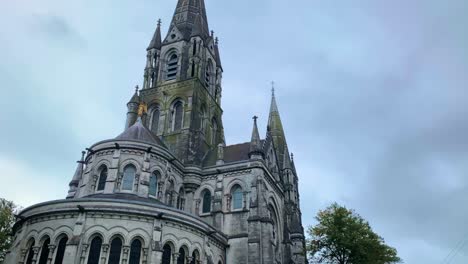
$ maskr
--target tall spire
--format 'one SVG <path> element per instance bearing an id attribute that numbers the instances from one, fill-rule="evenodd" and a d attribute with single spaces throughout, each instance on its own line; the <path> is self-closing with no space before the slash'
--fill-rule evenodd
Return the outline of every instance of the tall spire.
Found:
<path id="1" fill-rule="evenodd" d="M 158 20 L 158 21 L 156 30 L 152 39 L 147 49 L 148 50 L 155 49 L 160 50 L 161 48 L 162 43 L 161 32 L 161 19 Z"/>
<path id="2" fill-rule="evenodd" d="M 279 162 L 280 168 L 283 169 L 284 163 L 284 159 L 285 151 L 287 151 L 287 146 L 286 139 L 285 135 L 276 100 L 275 91 L 275 85 L 272 81 L 272 96 L 269 116 L 268 125 L 270 129 L 271 137 L 272 135 Z"/>
<path id="3" fill-rule="evenodd" d="M 249 155 L 252 159 L 252 157 L 263 157 L 264 155 L 263 149 L 258 129 L 257 122 L 258 117 L 256 116 L 253 117 L 254 123 L 251 140 L 250 147 Z"/>
<path id="4" fill-rule="evenodd" d="M 203 38 L 209 37 L 209 29 L 204 0 L 179 0 L 169 29 L 169 35 L 172 35 L 174 29 L 176 28 L 182 35 L 183 39 L 188 39 L 192 36 L 192 32 L 199 32 L 200 36 Z"/>

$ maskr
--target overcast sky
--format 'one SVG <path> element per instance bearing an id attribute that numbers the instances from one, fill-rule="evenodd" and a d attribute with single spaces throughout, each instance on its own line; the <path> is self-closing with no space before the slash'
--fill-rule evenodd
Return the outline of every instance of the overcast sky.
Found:
<path id="1" fill-rule="evenodd" d="M 409 264 L 468 263 L 468 225 L 468 15 L 468 0 L 358 0 L 348 1 L 326 0 L 240 0 L 232 1 L 206 0 L 210 26 L 220 39 L 220 49 L 225 72 L 223 91 L 224 125 L 228 144 L 244 142 L 250 139 L 253 115 L 260 115 L 261 133 L 265 134 L 270 98 L 270 81 L 277 82 L 277 98 L 290 149 L 294 153 L 299 176 L 304 225 L 311 225 L 318 210 L 335 201 L 359 212 L 389 244 L 397 248 L 401 257 Z M 176 0 L 84 0 L 74 1 L 52 0 L 0 0 L 0 85 L 1 89 L 0 134 L 0 195 L 25 206 L 48 200 L 64 198 L 81 151 L 97 141 L 114 137 L 121 133 L 125 122 L 126 105 L 137 83 L 141 85 L 147 49 L 159 17 L 166 32 Z M 446 260 L 450 252 L 457 255 Z"/>

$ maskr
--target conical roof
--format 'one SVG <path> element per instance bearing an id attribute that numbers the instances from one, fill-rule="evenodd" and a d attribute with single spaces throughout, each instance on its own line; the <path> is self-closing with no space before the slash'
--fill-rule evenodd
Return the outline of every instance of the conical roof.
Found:
<path id="1" fill-rule="evenodd" d="M 162 45 L 161 30 L 161 20 L 158 20 L 158 22 L 156 30 L 152 39 L 147 49 L 148 50 L 152 49 L 156 49 L 160 50 Z"/>
<path id="2" fill-rule="evenodd" d="M 167 148 L 164 143 L 147 128 L 143 125 L 141 118 L 139 117 L 136 123 L 130 127 L 117 137 L 114 139 L 119 140 L 135 141 L 147 143 L 160 146 L 166 148 Z"/>
<path id="3" fill-rule="evenodd" d="M 262 142 L 260 138 L 258 129 L 257 122 L 258 117 L 254 116 L 253 119 L 254 119 L 254 123 L 251 140 L 250 145 L 250 150 L 249 155 L 256 154 L 264 155 L 262 144 Z"/>

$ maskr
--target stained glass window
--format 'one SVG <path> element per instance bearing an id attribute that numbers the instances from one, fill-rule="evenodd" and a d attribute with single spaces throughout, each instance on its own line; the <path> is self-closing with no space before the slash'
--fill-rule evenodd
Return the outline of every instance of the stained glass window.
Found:
<path id="1" fill-rule="evenodd" d="M 239 209 L 243 208 L 243 193 L 241 188 L 239 187 L 241 186 L 236 186 L 233 188 L 232 195 L 233 209 Z"/>
<path id="2" fill-rule="evenodd" d="M 162 264 L 171 264 L 171 259 L 172 251 L 170 245 L 166 244 L 163 248 Z"/>
<path id="3" fill-rule="evenodd" d="M 94 238 L 91 243 L 90 248 L 87 264 L 99 264 L 101 249 L 102 243 L 102 239 L 98 236 Z"/>
<path id="4" fill-rule="evenodd" d="M 57 249 L 57 251 L 54 264 L 61 264 L 63 263 L 64 255 L 66 249 L 67 241 L 68 243 L 68 239 L 67 237 L 63 237 L 59 242 Z"/>
<path id="5" fill-rule="evenodd" d="M 203 213 L 207 213 L 211 212 L 211 193 L 209 191 L 205 191 L 203 197 L 203 204 L 202 211 Z"/>
<path id="6" fill-rule="evenodd" d="M 160 177 L 159 178 L 160 174 L 158 171 L 154 171 L 150 177 L 149 186 L 149 195 L 152 196 L 157 196 L 157 182 Z"/>
<path id="7" fill-rule="evenodd" d="M 136 239 L 132 242 L 131 246 L 130 255 L 129 264 L 139 264 L 140 262 L 142 245 L 140 240 Z"/>
<path id="8" fill-rule="evenodd" d="M 38 264 L 47 264 L 49 252 L 50 238 L 47 238 L 43 243 L 42 245 L 41 252 Z"/>
<path id="9" fill-rule="evenodd" d="M 136 169 L 133 165 L 129 165 L 125 167 L 124 172 L 122 183 L 122 190 L 132 191 L 133 189 L 134 182 L 136 173 Z"/>
<path id="10" fill-rule="evenodd" d="M 119 264 L 121 255 L 122 247 L 122 241 L 119 237 L 112 239 L 110 251 L 108 264 Z"/>
<path id="11" fill-rule="evenodd" d="M 107 167 L 103 166 L 101 169 L 99 178 L 97 191 L 103 191 L 105 187 L 106 181 L 107 181 L 108 171 Z"/>

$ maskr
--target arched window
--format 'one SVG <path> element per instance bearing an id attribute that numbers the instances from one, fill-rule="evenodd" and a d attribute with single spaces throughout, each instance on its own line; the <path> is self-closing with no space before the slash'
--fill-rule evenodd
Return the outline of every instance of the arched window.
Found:
<path id="1" fill-rule="evenodd" d="M 50 239 L 51 238 L 47 238 L 42 244 L 41 248 L 41 252 L 38 264 L 47 264 L 48 260 L 49 251 Z"/>
<path id="2" fill-rule="evenodd" d="M 131 165 L 129 165 L 124 168 L 124 170 L 122 182 L 122 190 L 129 191 L 133 191 L 133 187 L 136 174 L 136 170 L 135 166 Z"/>
<path id="3" fill-rule="evenodd" d="M 211 60 L 208 60 L 207 63 L 205 75 L 205 84 L 207 89 L 211 92 L 212 77 L 214 75 L 213 72 L 213 64 Z"/>
<path id="4" fill-rule="evenodd" d="M 213 145 L 216 144 L 217 137 L 218 131 L 218 124 L 216 118 L 213 118 L 212 121 L 212 139 L 211 141 Z"/>
<path id="5" fill-rule="evenodd" d="M 200 109 L 200 130 L 203 132 L 201 133 L 205 133 L 206 125 L 206 107 L 203 105 Z"/>
<path id="6" fill-rule="evenodd" d="M 152 62 L 152 67 L 155 68 L 156 68 L 157 62 L 157 56 L 158 58 L 157 54 L 154 54 Z"/>
<path id="7" fill-rule="evenodd" d="M 140 264 L 141 255 L 142 245 L 141 241 L 139 239 L 135 239 L 132 243 L 130 249 L 130 255 L 129 264 Z"/>
<path id="8" fill-rule="evenodd" d="M 112 240 L 110 250 L 108 264 L 119 264 L 121 256 L 122 248 L 122 239 L 118 237 L 117 237 Z"/>
<path id="9" fill-rule="evenodd" d="M 149 185 L 149 195 L 152 196 L 156 197 L 157 195 L 157 191 L 158 179 L 160 179 L 160 174 L 158 171 L 155 171 L 151 174 L 150 178 Z"/>
<path id="10" fill-rule="evenodd" d="M 185 192 L 183 188 L 181 188 L 179 192 L 179 196 L 177 200 L 177 208 L 180 210 L 184 210 L 185 206 Z"/>
<path id="11" fill-rule="evenodd" d="M 173 107 L 172 116 L 172 127 L 173 131 L 177 131 L 181 129 L 182 128 L 183 118 L 183 104 L 181 101 L 177 101 L 174 105 Z"/>
<path id="12" fill-rule="evenodd" d="M 191 260 L 190 264 L 198 264 L 200 259 L 199 254 L 197 250 L 193 250 L 195 251 L 192 254 L 192 262 Z"/>
<path id="13" fill-rule="evenodd" d="M 88 260 L 87 264 L 99 264 L 100 259 L 100 255 L 101 251 L 102 241 L 101 237 L 97 236 L 92 240 L 90 247 L 89 255 L 88 256 Z"/>
<path id="14" fill-rule="evenodd" d="M 177 260 L 177 264 L 185 264 L 186 254 L 184 248 L 180 248 L 179 253 L 178 259 Z"/>
<path id="15" fill-rule="evenodd" d="M 28 244 L 29 245 L 27 258 L 26 260 L 26 264 L 32 264 L 32 262 L 34 255 L 34 249 L 33 249 L 35 244 L 35 240 L 33 239 L 31 239 Z"/>
<path id="16" fill-rule="evenodd" d="M 61 264 L 63 263 L 64 255 L 66 249 L 67 241 L 68 243 L 68 239 L 66 236 L 60 239 L 58 244 L 57 251 L 54 264 Z"/>
<path id="17" fill-rule="evenodd" d="M 270 217 L 273 223 L 272 224 L 272 238 L 275 242 L 277 238 L 277 223 L 278 223 L 275 212 L 274 207 L 270 205 L 268 208 Z"/>
<path id="18" fill-rule="evenodd" d="M 101 168 L 99 176 L 98 184 L 97 189 L 97 191 L 103 191 L 105 189 L 105 185 L 107 180 L 108 175 L 108 171 L 107 167 L 103 165 Z"/>
<path id="19" fill-rule="evenodd" d="M 172 80 L 176 79 L 178 70 L 178 58 L 177 54 L 173 53 L 168 57 L 167 66 L 167 71 L 166 80 Z"/>
<path id="20" fill-rule="evenodd" d="M 241 187 L 238 185 L 236 185 L 232 190 L 232 205 L 234 210 L 243 208 L 243 193 Z"/>
<path id="21" fill-rule="evenodd" d="M 169 206 L 173 207 L 174 205 L 174 183 L 171 179 L 169 182 L 169 185 L 166 191 L 166 202 Z"/>
<path id="22" fill-rule="evenodd" d="M 160 116 L 160 111 L 159 107 L 157 107 L 152 111 L 151 122 L 151 131 L 156 134 L 158 133 L 159 120 Z"/>
<path id="23" fill-rule="evenodd" d="M 211 212 L 211 193 L 207 190 L 206 189 L 203 195 L 202 212 L 203 213 L 207 213 Z"/>
<path id="24" fill-rule="evenodd" d="M 167 245 L 164 245 L 163 249 L 162 264 L 171 264 L 172 250 L 170 245 L 169 244 L 165 244 Z"/>

